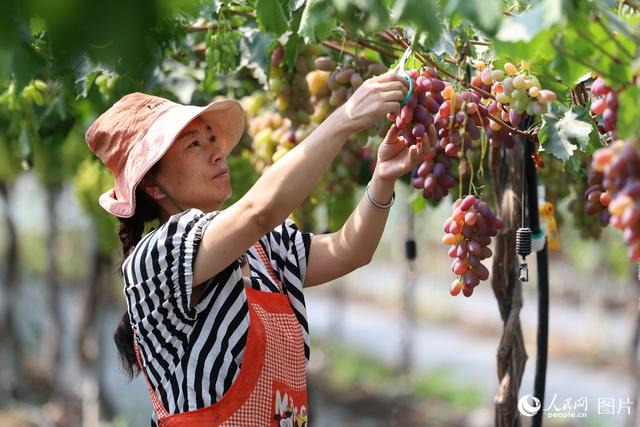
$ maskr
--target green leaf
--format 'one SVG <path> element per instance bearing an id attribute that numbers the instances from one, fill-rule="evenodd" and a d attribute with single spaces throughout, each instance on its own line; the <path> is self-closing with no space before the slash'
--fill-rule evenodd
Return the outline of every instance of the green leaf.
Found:
<path id="1" fill-rule="evenodd" d="M 640 123 L 638 109 L 640 105 L 640 89 L 636 86 L 630 86 L 619 93 L 619 102 L 617 124 L 617 130 L 618 136 L 623 138 L 640 135 Z"/>
<path id="2" fill-rule="evenodd" d="M 278 0 L 257 0 L 256 5 L 256 17 L 260 27 L 264 31 L 270 32 L 279 36 L 288 30 L 289 26 L 286 15 L 288 14 L 283 9 L 283 4 Z"/>
<path id="3" fill-rule="evenodd" d="M 584 152 L 592 151 L 593 147 L 599 143 L 597 133 L 598 131 L 590 117 L 588 110 L 583 107 L 573 107 L 568 110 L 562 105 L 557 103 L 553 103 L 548 113 L 544 114 L 542 118 L 543 122 L 538 136 L 541 146 L 547 151 L 564 162 L 568 161 L 573 155 L 575 150 L 579 149 Z"/>
<path id="4" fill-rule="evenodd" d="M 415 25 L 417 30 L 428 34 L 433 42 L 437 41 L 440 37 L 443 28 L 442 24 L 442 20 L 439 13 L 440 9 L 436 1 L 432 0 L 395 0 L 392 10 L 392 14 L 398 22 L 402 23 Z"/>
<path id="5" fill-rule="evenodd" d="M 450 15 L 456 13 L 461 15 L 469 20 L 488 35 L 493 36 L 496 32 L 502 18 L 502 0 L 449 0 L 445 12 Z"/>
<path id="6" fill-rule="evenodd" d="M 537 35 L 547 27 L 544 21 L 545 11 L 542 4 L 537 4 L 525 12 L 519 15 L 506 17 L 501 23 L 500 27 L 496 35 L 497 40 L 508 42 L 515 42 L 520 41 L 529 42 Z"/>
<path id="7" fill-rule="evenodd" d="M 422 64 L 418 59 L 416 59 L 415 55 L 412 53 L 407 59 L 405 63 L 404 68 L 406 71 L 413 69 L 417 69 L 421 68 Z M 400 58 L 394 62 L 390 65 L 389 69 L 393 69 L 394 68 L 399 64 L 400 60 Z"/>
<path id="8" fill-rule="evenodd" d="M 551 46 L 551 42 L 558 30 L 554 27 L 536 34 L 531 40 L 527 41 L 522 40 L 516 41 L 506 41 L 496 40 L 493 46 L 496 53 L 499 57 L 506 58 L 509 62 L 516 63 L 522 60 L 534 63 L 544 60 L 551 61 L 554 57 L 554 52 Z"/>
<path id="9" fill-rule="evenodd" d="M 335 10 L 332 4 L 329 0 L 309 0 L 304 9 L 298 31 L 298 34 L 303 37 L 306 43 L 314 44 L 322 41 L 329 37 L 334 28 L 336 28 L 337 24 L 335 16 Z"/>
<path id="10" fill-rule="evenodd" d="M 239 43 L 240 57 L 240 61 L 239 68 L 245 67 L 251 70 L 252 74 L 261 84 L 266 85 L 270 58 L 269 57 L 270 46 L 275 38 L 269 34 L 260 32 L 256 27 L 246 26 L 239 29 L 242 34 L 242 37 Z"/>
<path id="11" fill-rule="evenodd" d="M 33 165 L 33 149 L 29 132 L 27 126 L 23 126 L 20 132 L 19 139 L 19 153 L 22 164 L 24 170 L 30 169 Z"/>
<path id="12" fill-rule="evenodd" d="M 303 42 L 302 38 L 297 34 L 292 34 L 284 45 L 284 54 L 283 61 L 288 70 L 293 70 L 295 66 L 300 48 Z"/>

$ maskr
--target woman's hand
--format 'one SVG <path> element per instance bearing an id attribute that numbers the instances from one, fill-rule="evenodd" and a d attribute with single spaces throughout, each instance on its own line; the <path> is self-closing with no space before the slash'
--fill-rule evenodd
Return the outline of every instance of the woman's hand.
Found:
<path id="1" fill-rule="evenodd" d="M 399 113 L 400 109 L 400 102 L 406 94 L 408 89 L 407 84 L 404 78 L 392 72 L 389 72 L 384 74 L 368 79 L 358 88 L 344 105 L 338 111 L 345 115 L 346 124 L 351 132 L 361 132 L 368 129 L 388 113 Z"/>
<path id="2" fill-rule="evenodd" d="M 402 140 L 398 138 L 399 131 L 394 123 L 391 127 L 382 143 L 380 144 L 377 155 L 377 161 L 374 174 L 384 181 L 393 181 L 403 175 L 412 171 L 424 157 L 427 146 L 432 147 L 437 143 L 437 135 L 434 125 L 430 124 L 425 135 L 421 138 L 417 138 L 417 142 L 414 146 L 407 147 Z"/>

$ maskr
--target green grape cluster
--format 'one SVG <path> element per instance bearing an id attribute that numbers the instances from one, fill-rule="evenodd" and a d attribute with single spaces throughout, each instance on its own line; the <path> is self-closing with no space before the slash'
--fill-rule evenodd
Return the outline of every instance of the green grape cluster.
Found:
<path id="1" fill-rule="evenodd" d="M 294 128 L 310 124 L 310 116 L 315 111 L 310 100 L 311 94 L 305 77 L 312 67 L 312 58 L 315 54 L 316 48 L 307 45 L 301 48 L 291 71 L 284 62 L 284 48 L 279 45 L 274 48 L 271 57 L 269 80 L 269 88 L 275 100 L 275 107 L 282 115 L 290 120 Z"/>
<path id="2" fill-rule="evenodd" d="M 283 118 L 280 114 L 273 112 L 265 112 L 252 118 L 249 122 L 248 133 L 253 139 L 253 152 L 251 157 L 252 162 L 260 174 L 265 172 L 270 166 L 281 158 L 296 145 L 304 139 L 312 129 L 306 126 L 301 126 L 296 129 L 288 118 Z"/>
<path id="3" fill-rule="evenodd" d="M 9 84 L 7 88 L 0 96 L 0 105 L 5 106 L 8 110 L 13 111 L 20 109 L 22 107 L 29 107 L 33 105 L 42 106 L 46 104 L 46 98 L 49 93 L 49 87 L 43 80 L 35 79 L 25 86 L 17 97 L 15 82 L 13 81 Z"/>
<path id="4" fill-rule="evenodd" d="M 111 100 L 114 95 L 117 81 L 117 76 L 102 73 L 95 78 L 95 83 L 100 93 L 105 100 Z"/>
<path id="5" fill-rule="evenodd" d="M 225 73 L 235 69 L 237 64 L 238 52 L 238 43 L 241 37 L 239 32 L 224 28 L 220 28 L 214 32 L 210 30 L 207 34 L 206 39 L 206 44 L 207 48 L 205 57 L 207 68 L 207 72 L 221 73 Z"/>

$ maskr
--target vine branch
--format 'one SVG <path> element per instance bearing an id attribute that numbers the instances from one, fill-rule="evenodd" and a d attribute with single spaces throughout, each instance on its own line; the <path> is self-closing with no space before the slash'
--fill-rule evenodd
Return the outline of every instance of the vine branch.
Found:
<path id="1" fill-rule="evenodd" d="M 416 51 L 415 54 L 418 59 L 424 64 L 426 63 L 432 66 L 445 75 L 468 88 L 474 90 L 488 98 L 495 100 L 495 98 L 491 93 L 487 92 L 480 88 L 464 81 L 464 80 L 454 75 L 429 58 Z M 489 113 L 487 116 L 507 129 L 513 134 L 517 134 L 529 139 L 537 140 L 537 135 L 534 133 L 518 129 L 508 124 L 499 118 Z M 384 32 L 387 37 L 391 37 L 394 41 L 399 43 L 405 47 L 405 49 L 409 46 L 408 42 L 403 38 L 385 29 Z"/>

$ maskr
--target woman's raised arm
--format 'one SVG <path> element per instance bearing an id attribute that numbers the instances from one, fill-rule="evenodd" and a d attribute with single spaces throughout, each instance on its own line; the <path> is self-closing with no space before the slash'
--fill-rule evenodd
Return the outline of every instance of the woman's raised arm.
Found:
<path id="1" fill-rule="evenodd" d="M 286 219 L 294 209 L 298 207 L 313 190 L 317 182 L 346 142 L 350 134 L 366 130 L 388 113 L 400 111 L 400 102 L 406 93 L 406 84 L 402 78 L 390 72 L 370 79 L 357 89 L 351 98 L 324 121 L 301 143 L 296 146 L 266 171 L 242 198 L 216 216 L 205 230 L 196 258 L 193 285 L 202 283 L 220 272 L 235 260 L 263 235 Z"/>

